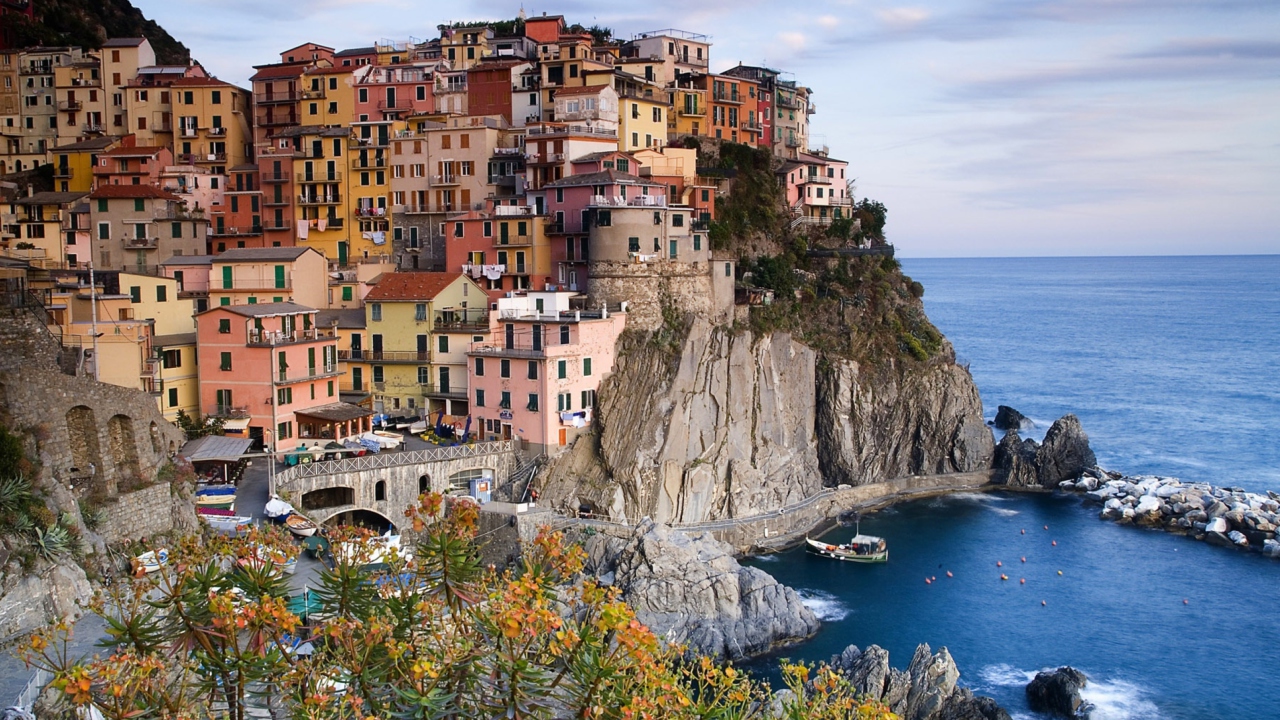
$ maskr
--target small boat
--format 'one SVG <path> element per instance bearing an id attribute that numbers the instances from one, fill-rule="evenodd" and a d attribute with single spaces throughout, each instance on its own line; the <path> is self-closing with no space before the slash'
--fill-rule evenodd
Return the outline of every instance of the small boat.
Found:
<path id="1" fill-rule="evenodd" d="M 383 449 L 388 449 L 400 446 L 404 441 L 403 436 L 397 433 L 381 431 L 372 431 L 372 434 Z"/>
<path id="2" fill-rule="evenodd" d="M 168 553 L 167 549 L 161 549 L 157 551 L 149 551 L 136 557 L 131 560 L 133 571 L 135 575 L 149 574 L 160 570 L 162 566 L 168 562 Z"/>
<path id="3" fill-rule="evenodd" d="M 233 494 L 229 495 L 223 494 L 207 494 L 205 495 L 197 495 L 195 501 L 198 507 L 204 508 L 227 509 L 234 507 L 236 496 Z"/>
<path id="4" fill-rule="evenodd" d="M 273 495 L 264 507 L 264 514 L 269 518 L 277 522 L 282 522 L 294 512 L 294 508 L 288 503 L 278 497 Z"/>
<path id="5" fill-rule="evenodd" d="M 288 530 L 299 537 L 309 537 L 315 534 L 317 530 L 316 524 L 300 514 L 295 513 L 285 517 L 285 524 Z"/>
<path id="6" fill-rule="evenodd" d="M 837 545 L 826 543 L 806 537 L 806 541 L 809 551 L 817 554 L 841 560 L 864 563 L 872 563 L 887 562 L 888 556 L 887 544 L 884 538 L 867 535 L 857 534 L 847 543 Z"/>
<path id="7" fill-rule="evenodd" d="M 235 486 L 231 485 L 213 485 L 200 487 L 196 491 L 196 495 L 200 496 L 233 495 L 237 492 Z"/>
<path id="8" fill-rule="evenodd" d="M 215 515 L 202 513 L 201 516 L 209 526 L 216 530 L 231 533 L 238 533 L 252 524 L 252 518 L 247 516 L 227 515 Z"/>

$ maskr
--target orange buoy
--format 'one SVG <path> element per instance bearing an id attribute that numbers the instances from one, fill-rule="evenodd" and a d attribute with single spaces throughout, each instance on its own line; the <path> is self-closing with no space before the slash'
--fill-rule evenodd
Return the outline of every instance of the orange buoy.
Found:
<path id="1" fill-rule="evenodd" d="M 997 567 L 1002 567 L 1002 563 L 1001 561 L 997 561 Z"/>
<path id="2" fill-rule="evenodd" d="M 1020 584 L 1025 584 L 1025 578 L 1021 578 L 1020 580 Z"/>
<path id="3" fill-rule="evenodd" d="M 951 571 L 947 571 L 945 575 L 949 578 L 953 577 L 953 575 Z"/>
<path id="4" fill-rule="evenodd" d="M 1008 580 L 1008 576 L 1004 574 L 1003 574 L 1000 576 L 1002 581 L 1006 581 Z"/>
<path id="5" fill-rule="evenodd" d="M 925 578 L 926 585 L 927 584 L 931 584 L 932 582 L 933 581 L 929 578 Z"/>

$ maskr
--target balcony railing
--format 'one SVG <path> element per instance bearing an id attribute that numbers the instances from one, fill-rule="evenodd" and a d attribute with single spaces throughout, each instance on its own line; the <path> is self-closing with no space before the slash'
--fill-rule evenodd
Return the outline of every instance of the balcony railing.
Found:
<path id="1" fill-rule="evenodd" d="M 223 126 L 218 127 L 213 127 L 208 129 L 208 135 L 215 137 L 219 137 L 226 136 L 227 132 L 227 127 Z"/>
<path id="2" fill-rule="evenodd" d="M 530 136 L 539 135 L 551 135 L 572 133 L 573 134 L 594 135 L 604 137 L 617 138 L 617 131 L 603 128 L 595 128 L 584 125 L 569 125 L 567 126 L 535 126 L 527 129 L 526 134 Z"/>
<path id="3" fill-rule="evenodd" d="M 342 181 L 342 172 L 337 170 L 331 171 L 327 170 L 323 171 L 297 173 L 296 178 L 297 183 L 329 183 Z"/>
<path id="4" fill-rule="evenodd" d="M 259 126 L 266 127 L 287 126 L 298 124 L 297 116 L 292 113 L 283 116 L 272 113 L 259 113 L 255 115 L 255 124 Z"/>
<path id="5" fill-rule="evenodd" d="M 247 406 L 219 405 L 214 406 L 210 414 L 215 417 L 238 419 L 251 417 Z"/>
<path id="6" fill-rule="evenodd" d="M 382 137 L 374 136 L 372 137 L 353 137 L 349 139 L 349 148 L 354 149 L 387 147 L 390 142 L 390 137 Z"/>
<path id="7" fill-rule="evenodd" d="M 358 218 L 385 218 L 387 215 L 386 208 L 378 207 L 358 206 L 353 209 L 353 215 Z"/>
<path id="8" fill-rule="evenodd" d="M 280 183 L 287 182 L 290 178 L 290 173 L 280 171 L 282 172 L 263 172 L 261 175 L 261 179 L 263 183 Z"/>
<path id="9" fill-rule="evenodd" d="M 299 195 L 297 199 L 298 204 L 303 205 L 337 205 L 342 203 L 340 192 L 326 195 Z"/>
<path id="10" fill-rule="evenodd" d="M 317 89 L 305 89 L 300 92 L 301 99 L 323 99 L 326 93 L 325 88 L 321 87 Z"/>
<path id="11" fill-rule="evenodd" d="M 271 207 L 272 206 L 278 207 L 279 206 L 287 206 L 291 205 L 291 199 L 287 196 L 283 196 L 280 198 L 276 198 L 272 196 L 265 196 L 263 199 L 263 205 Z"/>
<path id="12" fill-rule="evenodd" d="M 246 236 L 261 235 L 263 231 L 263 225 L 253 225 L 241 227 L 234 226 L 230 227 L 216 227 L 211 230 L 209 234 L 212 237 L 225 237 Z"/>
<path id="13" fill-rule="evenodd" d="M 666 207 L 666 198 L 662 195 L 644 195 L 632 197 L 593 195 L 589 204 L 593 206 L 614 207 Z"/>
<path id="14" fill-rule="evenodd" d="M 127 250 L 137 250 L 156 249 L 158 246 L 158 238 L 150 237 L 129 237 L 127 236 L 122 239 L 123 248 Z"/>
<path id="15" fill-rule="evenodd" d="M 554 164 L 563 163 L 566 156 L 562 153 L 545 153 L 541 154 L 530 154 L 526 161 L 531 164 Z"/>
<path id="16" fill-rule="evenodd" d="M 180 126 L 179 133 L 180 137 L 185 138 L 194 138 L 198 137 L 198 127 L 190 126 Z"/>
<path id="17" fill-rule="evenodd" d="M 397 363 L 428 363 L 432 362 L 432 352 L 428 350 L 420 352 L 410 351 L 387 351 L 365 351 L 366 361 L 374 362 Z"/>
<path id="18" fill-rule="evenodd" d="M 20 67 L 19 71 L 21 75 L 38 75 L 53 74 L 53 63 L 33 63 Z"/>
<path id="19" fill-rule="evenodd" d="M 99 123 L 85 123 L 82 127 L 82 132 L 88 134 L 101 134 L 105 132 L 105 128 Z"/>
<path id="20" fill-rule="evenodd" d="M 429 205 L 403 205 L 401 212 L 405 214 L 426 214 L 431 212 Z"/>
<path id="21" fill-rule="evenodd" d="M 713 100 L 717 102 L 736 104 L 742 104 L 744 101 L 744 97 L 735 93 L 717 92 L 713 92 Z"/>
<path id="22" fill-rule="evenodd" d="M 315 328 L 303 330 L 295 330 L 290 332 L 263 330 L 251 330 L 247 344 L 253 346 L 273 346 L 335 339 L 336 335 L 331 331 Z"/>
<path id="23" fill-rule="evenodd" d="M 504 247 L 518 247 L 529 246 L 533 244 L 534 238 L 532 234 L 516 234 L 498 238 L 495 247 L 501 248 Z"/>
<path id="24" fill-rule="evenodd" d="M 812 184 L 818 184 L 829 185 L 833 183 L 833 179 L 823 175 L 809 175 L 804 177 L 802 182 Z"/>
<path id="25" fill-rule="evenodd" d="M 445 174 L 441 175 L 431 175 L 431 185 L 454 185 L 459 184 L 458 176 L 453 174 Z"/>
<path id="26" fill-rule="evenodd" d="M 280 219 L 268 218 L 263 221 L 263 229 L 267 231 L 282 231 L 291 229 L 292 225 L 292 221 L 289 219 Z"/>
<path id="27" fill-rule="evenodd" d="M 65 100 L 63 101 L 59 101 L 58 106 L 59 111 L 73 112 L 80 111 L 83 107 L 83 103 L 78 100 Z"/>
<path id="28" fill-rule="evenodd" d="M 261 93 L 255 95 L 255 101 L 260 104 L 282 103 L 295 101 L 300 97 L 297 91 L 285 91 L 283 92 Z"/>
<path id="29" fill-rule="evenodd" d="M 196 209 L 190 210 L 183 208 L 158 208 L 153 212 L 153 217 L 158 220 L 177 221 L 201 221 L 206 219 L 205 214 L 203 209 Z"/>
<path id="30" fill-rule="evenodd" d="M 381 156 L 375 157 L 355 158 L 352 163 L 352 167 L 358 169 L 379 168 L 383 168 L 387 166 L 387 159 Z"/>
<path id="31" fill-rule="evenodd" d="M 187 165 L 200 163 L 221 162 L 226 162 L 228 155 L 224 152 L 218 152 L 216 153 L 191 153 L 181 154 L 177 155 L 179 164 Z"/>
<path id="32" fill-rule="evenodd" d="M 465 387 L 461 387 L 453 385 L 443 386 L 439 386 L 433 383 L 420 383 L 419 386 L 422 394 L 429 397 L 459 400 L 469 400 L 469 395 Z"/>
<path id="33" fill-rule="evenodd" d="M 72 172 L 71 168 L 67 167 L 56 166 L 54 172 L 54 178 L 69 178 L 72 176 Z"/>
<path id="34" fill-rule="evenodd" d="M 527 344 L 522 345 L 518 343 L 511 347 L 507 347 L 505 343 L 483 342 L 471 343 L 468 354 L 475 355 L 487 355 L 526 358 L 546 358 L 545 346 L 537 349 Z"/>
<path id="35" fill-rule="evenodd" d="M 284 384 L 302 382 L 339 374 L 336 363 L 327 365 L 304 368 L 295 371 L 289 370 L 276 370 L 273 380 L 277 384 Z"/>

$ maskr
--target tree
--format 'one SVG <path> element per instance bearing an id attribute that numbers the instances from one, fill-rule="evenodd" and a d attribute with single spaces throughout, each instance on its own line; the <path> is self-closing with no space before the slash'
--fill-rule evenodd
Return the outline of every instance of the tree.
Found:
<path id="1" fill-rule="evenodd" d="M 884 240 L 884 228 L 887 217 L 887 209 L 883 203 L 869 198 L 865 198 L 854 206 L 853 213 L 856 218 L 860 219 L 863 232 L 870 237 L 879 240 Z"/>
<path id="2" fill-rule="evenodd" d="M 176 423 L 188 441 L 209 435 L 222 435 L 224 431 L 224 418 L 208 417 L 202 419 L 199 415 L 193 416 L 188 415 L 180 408 L 176 418 Z"/>
<path id="3" fill-rule="evenodd" d="M 141 717 L 223 717 L 244 720 L 252 703 L 277 697 L 277 715 L 312 720 L 382 718 L 761 718 L 770 716 L 769 688 L 729 665 L 682 657 L 680 648 L 666 647 L 610 589 L 581 574 L 583 551 L 547 529 L 528 545 L 519 568 L 499 573 L 481 564 L 476 548 L 477 506 L 461 499 L 448 506 L 442 496 L 430 493 L 405 514 L 420 538 L 409 553 L 376 555 L 377 540 L 351 528 L 334 531 L 335 567 L 323 573 L 310 626 L 292 609 L 277 567 L 294 553 L 292 542 L 276 530 L 255 530 L 243 539 L 189 538 L 170 547 L 168 567 L 151 578 L 121 580 L 98 597 L 91 609 L 108 621 L 107 656 L 78 662 L 66 656 L 65 625 L 34 635 L 26 649 L 27 661 L 54 674 L 53 684 L 63 702 L 80 710 L 92 706 L 107 720 Z M 859 701 L 848 685 L 825 669 L 789 664 L 783 672 L 794 694 L 780 700 L 787 718 L 892 718 L 881 705 Z M 290 650 L 302 638 L 315 645 L 315 653 L 306 658 Z"/>

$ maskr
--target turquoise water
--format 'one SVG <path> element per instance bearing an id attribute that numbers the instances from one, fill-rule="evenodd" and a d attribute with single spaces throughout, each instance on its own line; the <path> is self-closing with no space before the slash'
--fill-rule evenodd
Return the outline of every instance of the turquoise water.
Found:
<path id="1" fill-rule="evenodd" d="M 793 658 L 826 659 L 849 644 L 885 646 L 901 668 L 920 641 L 949 648 L 962 671 L 962 682 L 1028 718 L 1022 688 L 1037 669 L 1070 663 L 1094 679 L 1086 695 L 1100 707 L 1094 720 L 1166 718 L 1176 720 L 1279 717 L 1274 679 L 1280 652 L 1280 562 L 1214 547 L 1172 535 L 1106 523 L 1074 496 L 964 495 L 902 504 L 864 519 L 861 530 L 889 538 L 890 563 L 874 566 L 851 565 L 797 551 L 750 561 L 796 589 L 825 622 L 817 637 L 782 654 Z M 1079 414 L 1103 465 L 1133 473 L 1158 473 L 1258 490 L 1280 489 L 1280 445 L 1271 435 L 1280 425 L 1280 384 L 1274 372 L 1280 339 L 1280 256 L 1240 258 L 1115 258 L 928 260 L 903 261 L 906 272 L 926 285 L 926 309 L 970 366 L 991 418 L 997 404 L 1013 405 L 1045 428 L 1065 411 Z M 842 528 L 827 537 L 840 541 L 853 533 Z"/>

